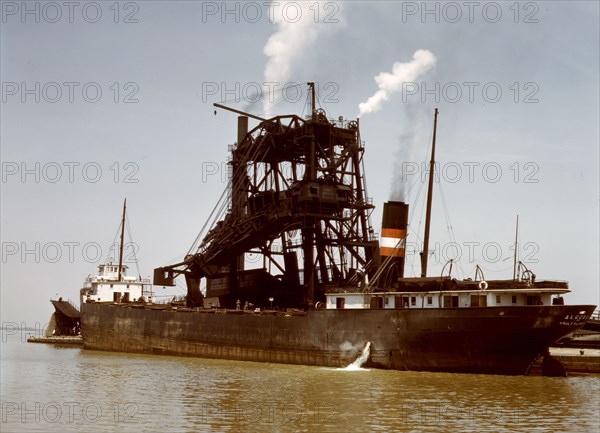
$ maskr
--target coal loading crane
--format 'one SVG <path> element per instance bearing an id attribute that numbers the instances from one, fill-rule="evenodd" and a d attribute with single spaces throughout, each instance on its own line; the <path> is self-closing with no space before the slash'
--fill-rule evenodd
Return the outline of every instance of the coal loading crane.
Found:
<path id="1" fill-rule="evenodd" d="M 223 215 L 192 248 L 181 262 L 154 270 L 154 285 L 172 286 L 177 275 L 185 275 L 188 306 L 215 306 L 238 309 L 240 305 L 262 308 L 277 306 L 283 308 L 308 308 L 323 300 L 327 286 L 359 285 L 364 274 L 374 275 L 380 262 L 378 240 L 374 237 L 369 217 L 373 206 L 367 198 L 363 170 L 363 147 L 360 137 L 358 121 L 328 119 L 323 109 L 315 109 L 314 84 L 312 114 L 305 118 L 294 115 L 286 115 L 265 119 L 216 104 L 216 106 L 243 115 L 238 118 L 238 141 L 231 149 L 231 174 L 224 199 L 227 205 Z M 248 116 L 258 120 L 259 124 L 248 133 Z M 200 284 L 202 278 L 206 278 L 206 296 L 201 295 Z"/>

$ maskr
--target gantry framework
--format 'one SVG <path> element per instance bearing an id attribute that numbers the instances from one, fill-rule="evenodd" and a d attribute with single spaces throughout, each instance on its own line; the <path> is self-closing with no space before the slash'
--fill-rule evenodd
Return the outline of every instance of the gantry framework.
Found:
<path id="1" fill-rule="evenodd" d="M 378 247 L 369 218 L 373 206 L 366 197 L 363 163 L 364 148 L 361 142 L 358 121 L 329 120 L 323 110 L 314 110 L 306 120 L 293 114 L 263 120 L 248 133 L 238 127 L 238 143 L 232 147 L 230 181 L 224 198 L 228 205 L 224 214 L 180 263 L 155 269 L 154 285 L 174 285 L 175 276 L 184 275 L 188 288 L 188 305 L 199 305 L 201 279 L 206 278 L 208 282 L 220 281 L 218 295 L 229 295 L 230 303 L 254 290 L 264 290 L 244 282 L 244 275 L 250 273 L 247 256 L 260 256 L 259 271 L 275 276 L 281 289 L 288 292 L 288 306 L 309 306 L 319 300 L 328 285 L 354 284 L 361 273 L 375 273 Z M 247 124 L 247 118 L 240 117 L 237 125 Z M 266 284 L 264 279 L 254 279 L 255 284 Z"/>

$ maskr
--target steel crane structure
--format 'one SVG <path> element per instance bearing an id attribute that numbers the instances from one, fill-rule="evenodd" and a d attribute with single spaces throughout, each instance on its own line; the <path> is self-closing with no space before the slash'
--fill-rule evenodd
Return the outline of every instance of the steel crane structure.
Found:
<path id="1" fill-rule="evenodd" d="M 361 141 L 358 121 L 330 120 L 323 110 L 314 108 L 314 84 L 313 88 L 312 113 L 305 118 L 294 115 L 286 115 L 265 119 L 220 105 L 214 105 L 243 115 L 238 118 L 238 142 L 231 147 L 230 176 L 227 191 L 223 196 L 227 203 L 225 212 L 190 251 L 180 263 L 154 269 L 154 285 L 174 285 L 174 278 L 183 274 L 187 282 L 187 306 L 201 306 L 203 299 L 200 289 L 201 278 L 206 278 L 206 299 L 222 307 L 232 308 L 240 303 L 266 307 L 276 299 L 276 305 L 283 307 L 307 308 L 324 299 L 323 293 L 328 286 L 360 285 L 360 279 L 366 274 L 375 274 L 379 261 L 379 247 L 370 222 L 370 213 L 374 207 L 367 197 L 363 169 L 364 146 Z M 249 255 L 260 258 L 258 266 L 249 270 Z M 258 125 L 248 132 L 248 116 L 260 121 Z"/>

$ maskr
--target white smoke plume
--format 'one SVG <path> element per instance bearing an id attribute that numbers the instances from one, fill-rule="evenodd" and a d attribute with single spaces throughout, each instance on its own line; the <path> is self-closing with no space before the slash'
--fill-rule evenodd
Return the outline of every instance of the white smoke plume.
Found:
<path id="1" fill-rule="evenodd" d="M 277 2 L 273 16 L 273 20 L 277 28 L 276 32 L 269 37 L 263 49 L 263 53 L 269 57 L 264 72 L 264 81 L 274 88 L 275 95 L 263 93 L 263 110 L 266 117 L 272 117 L 273 107 L 281 95 L 282 88 L 289 84 L 293 69 L 299 66 L 299 60 L 310 56 L 310 52 L 321 33 L 328 29 L 339 27 L 340 23 L 334 23 L 324 22 L 323 15 L 327 2 Z M 316 15 L 316 11 L 321 11 L 321 15 Z M 341 17 L 337 14 L 336 21 Z M 339 6 L 342 3 L 335 3 Z"/>
<path id="2" fill-rule="evenodd" d="M 410 201 L 408 186 L 419 182 L 421 178 L 422 170 L 421 162 L 424 156 L 427 161 L 427 156 L 423 152 L 428 146 L 430 141 L 433 121 L 433 114 L 424 104 L 408 104 L 405 113 L 405 120 L 402 127 L 402 132 L 398 139 L 399 143 L 396 149 L 390 192 L 390 200 L 408 202 Z"/>
<path id="3" fill-rule="evenodd" d="M 413 82 L 421 75 L 430 69 L 435 65 L 437 60 L 435 55 L 427 50 L 417 50 L 413 56 L 413 60 L 407 63 L 395 62 L 392 68 L 392 73 L 382 72 L 375 76 L 374 79 L 378 85 L 379 90 L 375 93 L 365 102 L 359 104 L 359 113 L 357 117 L 380 110 L 383 102 L 388 100 L 392 94 L 396 93 L 402 90 L 403 83 Z"/>

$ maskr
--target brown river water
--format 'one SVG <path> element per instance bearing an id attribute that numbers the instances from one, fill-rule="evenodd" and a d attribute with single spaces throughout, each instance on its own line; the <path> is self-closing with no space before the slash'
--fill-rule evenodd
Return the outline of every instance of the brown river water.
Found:
<path id="1" fill-rule="evenodd" d="M 1 432 L 296 432 L 600 432 L 600 375 L 586 375 L 558 378 L 434 373 L 373 370 L 353 370 L 175 357 L 138 355 L 88 351 L 78 348 L 26 343 L 20 334 L 3 335 L 1 349 L 1 395 L 2 407 Z"/>

